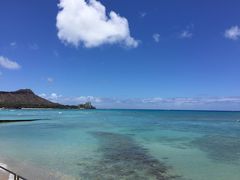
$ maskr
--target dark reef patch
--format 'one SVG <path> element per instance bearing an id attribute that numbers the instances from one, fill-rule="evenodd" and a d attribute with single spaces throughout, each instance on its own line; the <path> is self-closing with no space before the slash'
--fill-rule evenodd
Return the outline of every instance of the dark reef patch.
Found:
<path id="1" fill-rule="evenodd" d="M 92 132 L 93 136 L 98 139 L 99 143 L 99 152 L 103 154 L 100 160 L 93 165 L 86 166 L 84 173 L 80 175 L 90 179 L 107 179 L 129 179 L 127 180 L 135 179 L 139 180 L 148 179 L 164 180 L 175 179 L 179 176 L 168 175 L 168 167 L 164 164 L 150 156 L 147 150 L 136 143 L 130 136 L 107 132 Z"/>
<path id="2" fill-rule="evenodd" d="M 36 121 L 43 120 L 45 119 L 19 119 L 17 120 L 0 120 L 0 123 L 11 123 L 24 122 L 31 122 Z"/>
<path id="3" fill-rule="evenodd" d="M 213 160 L 221 161 L 225 163 L 238 163 L 240 159 L 240 138 L 238 137 L 225 136 L 217 135 L 207 135 L 192 141 L 192 145 L 196 146 L 203 151 L 207 152 L 208 156 Z"/>

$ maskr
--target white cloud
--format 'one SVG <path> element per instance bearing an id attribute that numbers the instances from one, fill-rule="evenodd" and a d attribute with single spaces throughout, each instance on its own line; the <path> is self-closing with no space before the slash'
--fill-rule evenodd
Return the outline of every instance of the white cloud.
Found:
<path id="1" fill-rule="evenodd" d="M 41 97 L 47 99 L 51 101 L 57 102 L 61 102 L 61 101 L 63 98 L 63 96 L 56 93 L 52 93 L 47 95 L 48 94 L 42 93 L 38 95 Z"/>
<path id="2" fill-rule="evenodd" d="M 53 78 L 49 77 L 47 78 L 47 82 L 51 83 L 55 80 Z"/>
<path id="3" fill-rule="evenodd" d="M 98 97 L 88 96 L 81 96 L 79 97 L 73 99 L 73 100 L 79 103 L 91 102 L 94 103 L 101 103 L 103 100 L 102 99 Z"/>
<path id="4" fill-rule="evenodd" d="M 21 67 L 18 63 L 7 58 L 2 56 L 0 56 L 0 66 L 2 66 L 4 68 L 13 70 L 18 69 L 22 68 Z"/>
<path id="5" fill-rule="evenodd" d="M 180 33 L 179 38 L 184 39 L 189 39 L 193 37 L 193 33 L 192 32 L 194 28 L 194 24 L 191 24 L 187 25 L 185 29 Z"/>
<path id="6" fill-rule="evenodd" d="M 39 95 L 52 101 L 58 102 L 64 104 L 81 104 L 90 101 L 96 106 L 100 108 L 115 108 L 150 109 L 192 109 L 201 110 L 205 109 L 212 110 L 240 110 L 240 96 L 224 97 L 188 97 L 166 98 L 157 97 L 149 98 L 127 98 L 129 99 L 113 98 L 100 97 L 90 96 L 67 97 L 53 93 L 49 95 L 43 94 Z"/>
<path id="7" fill-rule="evenodd" d="M 57 16 L 57 21 L 56 25 L 58 30 L 58 35 L 59 39 L 65 43 L 75 45 L 73 46 L 78 46 L 81 44 L 88 48 L 96 47 L 105 44 L 112 44 L 121 43 L 129 47 L 138 47 L 138 41 L 131 37 L 128 22 L 128 20 L 112 11 L 108 14 L 106 14 L 106 8 L 99 1 L 95 0 L 60 0 L 60 2 L 58 5 L 60 9 Z"/>
<path id="8" fill-rule="evenodd" d="M 91 96 L 87 96 L 71 97 L 65 97 L 56 93 L 46 94 L 47 93 L 42 93 L 38 95 L 41 96 L 39 97 L 45 98 L 49 100 L 54 101 L 65 104 L 79 104 L 87 102 L 98 103 L 96 104 L 106 101 L 107 98 L 103 98 Z"/>
<path id="9" fill-rule="evenodd" d="M 185 105 L 187 104 L 192 105 L 196 105 L 218 103 L 240 103 L 240 97 L 197 97 L 193 98 L 182 97 L 178 98 L 151 98 L 143 99 L 142 102 L 144 103 L 161 104 L 179 105 Z"/>
<path id="10" fill-rule="evenodd" d="M 154 41 L 158 43 L 160 40 L 160 34 L 156 33 L 152 35 L 154 36 L 153 37 Z"/>
<path id="11" fill-rule="evenodd" d="M 48 96 L 44 93 L 42 93 L 38 95 L 41 96 L 39 97 L 45 98 Z"/>
<path id="12" fill-rule="evenodd" d="M 193 32 L 192 34 L 189 30 L 185 30 L 181 32 L 183 33 L 180 34 L 180 38 L 192 38 L 193 34 Z"/>
<path id="13" fill-rule="evenodd" d="M 55 93 L 51 93 L 49 97 L 48 98 L 52 100 L 56 100 L 62 97 L 62 95 L 59 95 Z"/>
<path id="14" fill-rule="evenodd" d="M 240 37 L 240 27 L 236 26 L 232 26 L 232 27 L 226 30 L 224 35 L 225 35 L 226 38 L 233 40 L 238 40 Z"/>

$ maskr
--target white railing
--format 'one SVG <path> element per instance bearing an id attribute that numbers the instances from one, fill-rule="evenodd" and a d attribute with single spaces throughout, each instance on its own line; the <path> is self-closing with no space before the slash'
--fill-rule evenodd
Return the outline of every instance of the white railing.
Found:
<path id="1" fill-rule="evenodd" d="M 17 174 L 12 171 L 7 169 L 4 167 L 0 166 L 0 170 L 1 169 L 7 172 L 12 175 L 13 175 L 14 178 L 12 179 L 17 180 L 26 180 L 28 179 L 24 178 L 21 176 Z"/>

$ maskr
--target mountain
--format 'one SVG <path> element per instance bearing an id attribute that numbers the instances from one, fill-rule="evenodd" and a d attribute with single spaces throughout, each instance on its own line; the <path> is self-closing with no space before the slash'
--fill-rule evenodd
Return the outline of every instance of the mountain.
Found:
<path id="1" fill-rule="evenodd" d="M 0 91 L 0 108 L 12 108 L 16 109 L 27 108 L 52 108 L 71 109 L 77 109 L 81 108 L 86 109 L 95 109 L 90 102 L 90 107 L 88 103 L 86 107 L 85 104 L 82 104 L 78 106 L 64 105 L 57 103 L 52 102 L 36 95 L 32 90 L 28 89 L 21 89 L 13 92 L 10 92 Z"/>

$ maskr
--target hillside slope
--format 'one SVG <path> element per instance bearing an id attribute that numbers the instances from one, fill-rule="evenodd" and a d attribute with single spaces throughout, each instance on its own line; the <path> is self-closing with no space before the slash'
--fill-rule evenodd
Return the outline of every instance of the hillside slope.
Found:
<path id="1" fill-rule="evenodd" d="M 50 101 L 40 97 L 33 93 L 33 91 L 29 89 L 20 89 L 20 90 L 12 92 L 10 92 L 0 91 L 0 108 L 63 108 L 66 106 L 56 103 L 54 103 Z"/>

